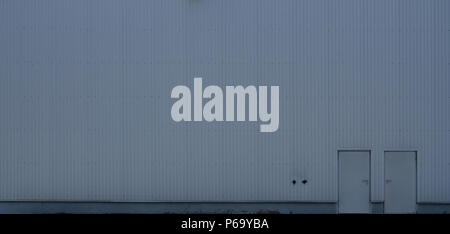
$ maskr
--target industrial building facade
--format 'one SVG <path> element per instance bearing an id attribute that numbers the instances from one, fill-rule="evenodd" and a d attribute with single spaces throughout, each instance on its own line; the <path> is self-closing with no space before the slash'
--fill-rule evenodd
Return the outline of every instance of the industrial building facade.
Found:
<path id="1" fill-rule="evenodd" d="M 31 1 L 0 1 L 0 213 L 33 212 L 149 212 L 153 213 L 182 212 L 381 213 L 450 212 L 450 1 L 402 0 L 318 0 L 314 1 L 292 0 L 150 0 L 53 0 Z M 173 88 L 182 85 L 193 91 L 195 77 L 202 77 L 203 89 L 208 86 L 279 87 L 279 123 L 275 132 L 260 132 L 261 121 L 246 121 L 174 121 L 170 112 L 177 99 L 170 96 Z M 212 98 L 202 95 L 203 105 Z M 247 99 L 245 107 L 248 112 L 251 101 Z"/>

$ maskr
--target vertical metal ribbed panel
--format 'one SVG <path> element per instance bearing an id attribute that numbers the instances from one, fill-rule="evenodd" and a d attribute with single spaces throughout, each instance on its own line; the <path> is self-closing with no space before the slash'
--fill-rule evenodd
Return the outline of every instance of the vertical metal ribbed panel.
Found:
<path id="1" fill-rule="evenodd" d="M 337 149 L 371 149 L 371 200 L 383 201 L 383 156 L 385 150 L 418 150 L 418 202 L 450 202 L 450 2 L 445 0 L 344 0 L 340 1 L 324 0 L 310 1 L 288 0 L 230 0 L 224 1 L 202 0 L 79 0 L 0 1 L 0 200 L 103 200 L 107 201 L 216 200 L 337 201 Z M 193 86 L 193 77 L 203 77 L 204 85 L 280 85 L 280 128 L 274 133 L 259 133 L 259 122 L 173 122 L 170 116 L 170 109 L 174 101 L 170 96 L 171 89 L 177 85 Z M 292 180 L 308 180 L 307 184 L 291 184 Z"/>

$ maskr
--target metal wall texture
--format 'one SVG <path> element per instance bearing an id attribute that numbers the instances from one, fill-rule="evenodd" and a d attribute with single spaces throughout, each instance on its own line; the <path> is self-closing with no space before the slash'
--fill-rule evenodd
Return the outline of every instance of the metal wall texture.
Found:
<path id="1" fill-rule="evenodd" d="M 383 161 L 385 150 L 418 150 L 417 202 L 450 202 L 450 0 L 316 0 L 312 1 L 288 0 L 138 0 L 0 0 L 0 200 L 77 201 L 293 201 L 336 202 L 338 183 L 337 151 L 341 149 L 371 149 L 371 201 L 383 201 L 384 172 Z M 193 87 L 193 77 L 203 77 L 203 86 L 212 85 L 280 85 L 280 127 L 275 133 L 260 133 L 258 122 L 173 122 L 169 112 L 175 100 L 170 98 L 171 89 L 179 84 Z"/>

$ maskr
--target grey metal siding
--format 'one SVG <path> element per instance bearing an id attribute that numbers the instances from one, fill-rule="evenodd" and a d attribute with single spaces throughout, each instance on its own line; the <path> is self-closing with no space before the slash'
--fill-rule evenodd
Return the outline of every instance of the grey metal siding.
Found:
<path id="1" fill-rule="evenodd" d="M 202 0 L 154 0 L 150 1 L 122 0 L 72 0 L 0 1 L 0 200 L 163 201 L 320 201 L 335 202 L 337 198 L 337 149 L 371 149 L 371 201 L 383 201 L 383 156 L 385 150 L 405 149 L 418 151 L 418 202 L 450 202 L 450 1 L 400 0 L 320 0 L 310 1 L 288 0 L 230 0 L 224 1 Z M 259 133 L 257 123 L 241 122 L 210 123 L 206 122 L 173 122 L 170 117 L 171 100 L 170 91 L 176 85 L 192 85 L 195 76 L 203 77 L 205 85 L 280 85 L 280 127 L 275 133 Z M 304 179 L 309 183 L 292 185 L 291 181 Z"/>

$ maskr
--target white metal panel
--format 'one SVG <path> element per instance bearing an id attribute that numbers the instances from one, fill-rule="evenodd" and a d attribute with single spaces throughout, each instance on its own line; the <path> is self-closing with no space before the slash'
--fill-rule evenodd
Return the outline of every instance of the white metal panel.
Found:
<path id="1" fill-rule="evenodd" d="M 178 1 L 174 0 L 131 1 L 117 0 L 51 0 L 31 1 L 0 1 L 0 200 L 91 200 L 124 201 L 193 200 L 250 200 L 337 201 L 338 179 L 336 151 L 343 148 L 371 149 L 372 201 L 384 201 L 384 151 L 391 149 L 418 149 L 418 202 L 450 202 L 450 95 L 450 32 L 450 1 L 404 0 L 319 0 L 315 1 L 281 0 Z M 202 76 L 206 85 L 280 85 L 280 129 L 272 134 L 261 134 L 254 123 L 174 123 L 170 117 L 170 90 L 177 85 L 191 85 L 194 76 Z M 293 180 L 309 182 L 292 184 Z"/>
<path id="2" fill-rule="evenodd" d="M 339 158 L 339 213 L 370 213 L 370 151 L 339 151 Z"/>
<path id="3" fill-rule="evenodd" d="M 384 209 L 385 213 L 416 213 L 416 152 L 385 152 L 385 198 Z"/>

